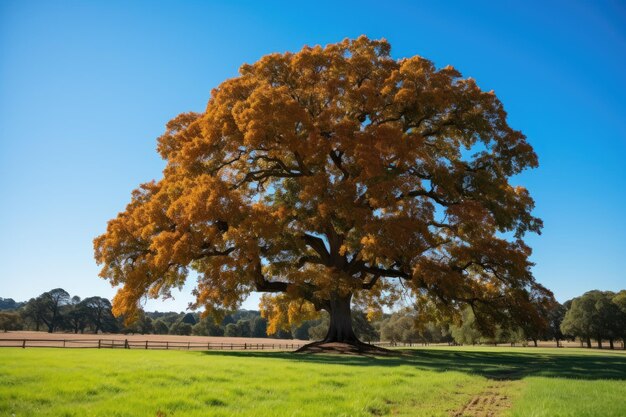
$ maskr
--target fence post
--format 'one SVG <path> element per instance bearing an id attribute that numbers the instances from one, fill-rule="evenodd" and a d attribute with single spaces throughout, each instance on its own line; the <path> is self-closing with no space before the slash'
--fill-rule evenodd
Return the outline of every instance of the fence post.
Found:
<path id="1" fill-rule="evenodd" d="M 145 344 L 145 348 L 147 351 L 148 347 L 148 340 L 146 340 Z"/>
<path id="2" fill-rule="evenodd" d="M 170 342 L 166 341 L 166 350 L 170 349 L 169 348 L 169 343 Z"/>
<path id="3" fill-rule="evenodd" d="M 102 348 L 101 347 L 101 339 L 98 339 L 98 349 Z"/>
<path id="4" fill-rule="evenodd" d="M 124 346 L 125 349 L 129 349 L 128 339 L 125 339 Z"/>
<path id="5" fill-rule="evenodd" d="M 244 350 L 247 350 L 247 343 L 244 343 Z"/>
<path id="6" fill-rule="evenodd" d="M 231 342 L 230 346 L 230 350 L 233 350 L 233 345 Z"/>
<path id="7" fill-rule="evenodd" d="M 22 348 L 24 348 L 25 350 L 26 344 L 26 339 L 24 339 L 22 344 Z"/>

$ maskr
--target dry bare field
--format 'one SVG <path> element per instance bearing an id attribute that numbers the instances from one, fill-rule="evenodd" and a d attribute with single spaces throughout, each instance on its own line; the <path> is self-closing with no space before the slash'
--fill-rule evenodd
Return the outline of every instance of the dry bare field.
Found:
<path id="1" fill-rule="evenodd" d="M 43 346 L 73 347 L 90 346 L 85 342 L 93 342 L 97 344 L 97 340 L 123 342 L 127 340 L 130 344 L 149 341 L 149 343 L 164 342 L 172 343 L 171 347 L 181 346 L 186 343 L 209 345 L 218 349 L 222 346 L 239 345 L 245 344 L 249 346 L 258 344 L 266 346 L 271 345 L 283 347 L 287 345 L 296 347 L 308 343 L 309 341 L 285 339 L 259 338 L 233 337 L 199 336 L 171 335 L 139 334 L 95 334 L 53 333 L 30 331 L 10 331 L 5 333 L 0 333 L 0 346 L 18 346 L 24 339 L 28 340 L 28 347 Z"/>

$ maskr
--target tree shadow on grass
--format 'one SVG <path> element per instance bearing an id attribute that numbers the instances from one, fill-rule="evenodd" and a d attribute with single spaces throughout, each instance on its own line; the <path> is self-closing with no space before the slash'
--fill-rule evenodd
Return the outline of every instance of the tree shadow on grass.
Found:
<path id="1" fill-rule="evenodd" d="M 613 380 L 626 380 L 626 355 L 595 355 L 535 352 L 513 352 L 416 349 L 398 351 L 398 355 L 387 357 L 377 357 L 313 354 L 297 354 L 286 352 L 236 352 L 210 351 L 202 352 L 208 356 L 224 356 L 246 358 L 281 359 L 294 362 L 335 365 L 390 367 L 405 366 L 424 370 L 441 372 L 456 371 L 479 375 L 493 380 L 515 380 L 530 376 L 590 380 L 606 379 Z"/>

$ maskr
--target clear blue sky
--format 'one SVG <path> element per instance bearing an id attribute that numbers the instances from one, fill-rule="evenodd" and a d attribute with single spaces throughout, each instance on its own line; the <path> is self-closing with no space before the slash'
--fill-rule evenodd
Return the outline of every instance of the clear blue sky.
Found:
<path id="1" fill-rule="evenodd" d="M 163 164 L 155 151 L 155 138 L 163 132 L 165 123 L 181 111 L 203 111 L 211 89 L 227 78 L 235 76 L 241 63 L 250 63 L 270 52 L 298 51 L 303 45 L 326 44 L 362 35 L 390 40 L 393 57 L 425 56 L 440 67 L 451 64 L 486 90 L 494 89 L 508 110 L 510 125 L 525 132 L 539 156 L 540 168 L 516 177 L 515 182 L 529 188 L 536 201 L 536 214 L 545 221 L 544 234 L 527 238 L 534 250 L 535 276 L 563 301 L 591 289 L 617 290 L 626 287 L 626 82 L 626 6 L 619 2 L 451 2 L 304 2 L 297 8 L 294 2 L 217 3 L 184 1 L 88 1 L 1 1 L 0 9 L 0 296 L 23 300 L 59 286 L 76 296 L 112 296 L 115 290 L 97 276 L 91 240 L 105 230 L 106 222 L 124 208 L 137 184 L 160 177 Z M 147 308 L 183 310 L 189 300 L 190 284 L 172 303 L 149 302 Z M 244 305 L 255 309 L 255 298 Z"/>

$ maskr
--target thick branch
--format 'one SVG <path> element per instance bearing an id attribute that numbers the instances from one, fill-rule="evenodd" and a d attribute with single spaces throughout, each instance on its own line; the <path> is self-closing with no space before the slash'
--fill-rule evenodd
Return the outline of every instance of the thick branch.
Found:
<path id="1" fill-rule="evenodd" d="M 343 166 L 342 161 L 342 157 L 344 153 L 340 151 L 330 150 L 329 155 L 331 159 L 337 168 L 341 171 L 343 175 L 342 177 L 342 181 L 344 181 L 348 179 L 350 175 L 348 171 Z"/>
<path id="2" fill-rule="evenodd" d="M 322 239 L 312 235 L 305 233 L 304 232 L 303 237 L 304 242 L 314 250 L 315 250 L 325 264 L 328 264 L 330 260 L 330 255 L 326 248 L 326 247 Z"/>
<path id="3" fill-rule="evenodd" d="M 378 281 L 380 277 L 380 275 L 374 275 L 368 282 L 364 282 L 362 285 L 362 289 L 368 290 L 372 288 Z"/>
<path id="4" fill-rule="evenodd" d="M 301 172 L 306 175 L 311 175 L 312 173 L 311 172 L 304 162 L 304 161 L 300 154 L 296 151 L 295 150 L 294 154 L 296 161 Z"/>
<path id="5" fill-rule="evenodd" d="M 423 190 L 416 190 L 409 192 L 405 194 L 401 194 L 398 198 L 399 200 L 407 197 L 411 197 L 424 196 L 430 198 L 439 204 L 443 206 L 449 206 L 456 205 L 461 203 L 461 201 L 447 201 L 443 199 L 439 196 L 432 190 L 428 191 L 421 189 Z"/>
<path id="6" fill-rule="evenodd" d="M 389 268 L 383 268 L 372 266 L 368 266 L 362 261 L 357 261 L 351 268 L 354 273 L 359 272 L 375 275 L 382 277 L 397 278 L 410 279 L 411 275 L 403 271 L 397 269 Z"/>
<path id="7" fill-rule="evenodd" d="M 256 267 L 255 276 L 254 278 L 255 280 L 256 291 L 261 292 L 269 292 L 273 293 L 282 292 L 286 292 L 290 284 L 286 282 L 274 281 L 268 281 L 265 277 L 262 272 L 262 267 L 260 261 L 259 261 Z"/>

